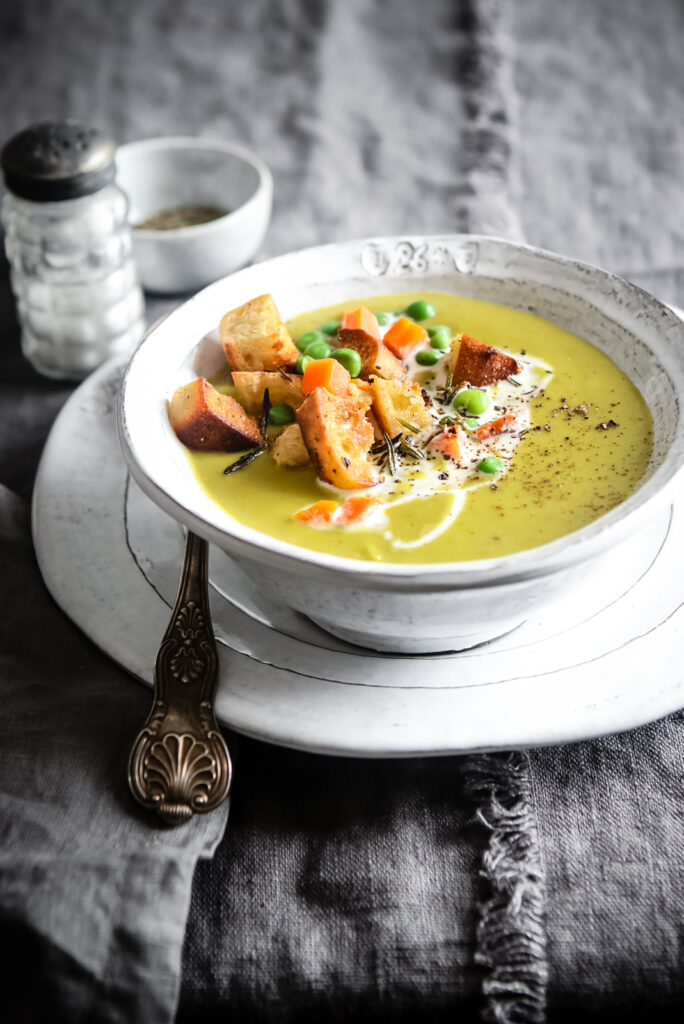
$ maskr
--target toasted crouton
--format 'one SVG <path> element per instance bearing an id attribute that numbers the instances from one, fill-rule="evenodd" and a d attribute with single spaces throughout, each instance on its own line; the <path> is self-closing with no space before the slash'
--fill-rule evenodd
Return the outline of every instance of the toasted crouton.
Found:
<path id="1" fill-rule="evenodd" d="M 294 367 L 299 354 L 286 327 L 283 323 L 271 295 L 262 295 L 225 314 L 220 322 L 219 329 L 221 340 L 228 362 L 233 370 L 244 371 L 275 371 Z"/>
<path id="2" fill-rule="evenodd" d="M 234 451 L 253 447 L 262 443 L 263 438 L 258 424 L 248 415 L 234 398 L 220 394 L 205 378 L 199 378 L 193 382 L 177 389 L 171 400 L 169 411 L 171 425 L 182 444 L 194 450 L 217 451 Z"/>
<path id="3" fill-rule="evenodd" d="M 277 465 L 287 468 L 293 468 L 310 464 L 310 458 L 302 436 L 301 429 L 297 423 L 293 423 L 284 427 L 280 434 L 275 438 L 271 447 L 271 453 Z"/>
<path id="4" fill-rule="evenodd" d="M 362 387 L 358 384 L 358 379 L 352 379 L 349 385 L 348 392 L 349 396 L 358 406 L 363 413 L 369 413 L 372 403 L 372 397 L 369 385 L 366 381 L 361 381 Z"/>
<path id="5" fill-rule="evenodd" d="M 286 403 L 296 409 L 304 399 L 301 383 L 302 379 L 300 375 L 269 371 L 263 372 L 233 371 L 232 375 L 235 386 L 237 399 L 246 411 L 251 414 L 260 414 L 263 406 L 264 390 L 268 388 L 271 405 Z"/>
<path id="6" fill-rule="evenodd" d="M 405 425 L 408 423 L 417 428 L 416 435 L 425 434 L 433 428 L 434 421 L 427 407 L 419 383 L 404 381 L 391 381 L 374 378 L 371 382 L 370 389 L 373 411 L 379 425 L 390 437 L 394 437 L 399 433 L 414 433 Z"/>
<path id="7" fill-rule="evenodd" d="M 465 334 L 460 334 L 453 340 L 448 360 L 448 367 L 452 373 L 453 385 L 458 386 L 466 382 L 475 387 L 488 386 L 520 371 L 520 366 L 512 357 Z"/>
<path id="8" fill-rule="evenodd" d="M 339 329 L 338 334 L 338 340 L 341 347 L 354 349 L 358 352 L 362 360 L 361 376 L 365 378 L 376 375 L 386 379 L 401 379 L 406 376 L 407 370 L 404 365 L 382 342 L 361 329 Z"/>
<path id="9" fill-rule="evenodd" d="M 300 427 L 305 445 L 317 474 L 323 480 L 342 489 L 355 489 L 373 486 L 377 481 L 376 471 L 368 456 L 369 449 L 373 441 L 373 428 L 354 399 L 337 396 L 320 387 L 311 393 L 297 411 L 297 421 Z"/>

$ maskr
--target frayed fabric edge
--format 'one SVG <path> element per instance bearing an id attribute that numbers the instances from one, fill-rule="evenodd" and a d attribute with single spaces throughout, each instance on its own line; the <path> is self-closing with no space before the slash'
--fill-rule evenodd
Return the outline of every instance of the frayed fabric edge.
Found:
<path id="1" fill-rule="evenodd" d="M 487 895 L 478 905 L 479 919 L 477 924 L 475 962 L 487 970 L 482 989 L 485 1000 L 482 1019 L 499 1024 L 543 1024 L 546 1019 L 546 994 L 548 978 L 545 920 L 545 882 L 538 835 L 531 799 L 530 765 L 526 753 L 516 752 L 475 755 L 464 762 L 466 794 L 477 804 L 476 817 L 490 833 L 488 846 L 483 855 L 481 872 Z"/>

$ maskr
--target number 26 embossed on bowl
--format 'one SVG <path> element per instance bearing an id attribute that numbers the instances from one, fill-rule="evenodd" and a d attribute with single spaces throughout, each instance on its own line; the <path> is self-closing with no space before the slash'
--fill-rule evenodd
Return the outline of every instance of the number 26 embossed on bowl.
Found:
<path id="1" fill-rule="evenodd" d="M 340 638 L 377 650 L 414 653 L 465 649 L 511 630 L 589 573 L 600 574 L 605 555 L 641 528 L 673 497 L 675 479 L 684 459 L 684 426 L 678 397 L 684 392 L 684 325 L 670 309 L 639 288 L 605 271 L 533 248 L 486 237 L 457 235 L 375 239 L 325 246 L 286 255 L 242 270 L 208 287 L 175 311 L 146 338 L 129 364 L 122 387 L 119 410 L 119 436 L 131 473 L 145 492 L 170 515 L 223 550 L 270 595 L 306 615 Z M 200 376 L 210 376 L 226 361 L 219 343 L 211 338 L 224 314 L 260 294 L 271 293 L 284 319 L 321 307 L 393 293 L 440 292 L 488 302 L 531 313 L 586 340 L 611 358 L 639 389 L 653 418 L 653 450 L 642 480 L 626 500 L 586 526 L 537 547 L 479 560 L 405 564 L 360 560 L 303 548 L 258 530 L 227 515 L 199 485 L 185 451 L 170 427 L 167 404 L 177 388 Z"/>

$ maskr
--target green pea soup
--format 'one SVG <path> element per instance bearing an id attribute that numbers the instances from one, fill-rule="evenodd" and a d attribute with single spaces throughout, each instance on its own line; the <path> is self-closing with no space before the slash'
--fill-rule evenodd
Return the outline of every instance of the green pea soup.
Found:
<path id="1" fill-rule="evenodd" d="M 429 304 L 435 315 L 420 321 L 425 328 L 446 325 L 453 334 L 464 332 L 489 345 L 545 362 L 554 373 L 548 386 L 531 400 L 531 425 L 520 442 L 509 469 L 491 485 L 468 488 L 462 510 L 441 534 L 415 547 L 397 547 L 396 541 L 414 542 L 434 532 L 446 515 L 450 494 L 434 494 L 386 507 L 393 541 L 384 530 L 336 527 L 318 530 L 291 518 L 302 507 L 332 495 L 330 489 L 319 482 L 310 467 L 291 469 L 278 467 L 267 453 L 245 469 L 227 476 L 223 472 L 232 457 L 222 453 L 188 452 L 188 458 L 201 487 L 226 515 L 252 528 L 307 549 L 360 560 L 399 563 L 437 563 L 498 557 L 539 546 L 582 528 L 620 504 L 636 489 L 646 470 L 653 446 L 653 417 L 638 389 L 610 358 L 588 342 L 536 316 L 496 304 L 439 293 L 409 293 L 354 300 L 299 315 L 287 323 L 295 340 L 308 331 L 333 330 L 346 310 L 362 303 L 377 313 L 406 308 L 417 302 Z M 231 380 L 227 368 L 212 380 L 223 393 L 231 393 Z M 420 368 L 425 375 L 434 372 L 429 362 Z"/>

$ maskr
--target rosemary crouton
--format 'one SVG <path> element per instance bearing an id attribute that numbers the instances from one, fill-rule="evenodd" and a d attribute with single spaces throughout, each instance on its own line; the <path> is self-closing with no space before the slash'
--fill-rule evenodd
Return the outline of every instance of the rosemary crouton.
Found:
<path id="1" fill-rule="evenodd" d="M 306 447 L 317 475 L 323 480 L 342 489 L 355 489 L 373 486 L 377 481 L 376 471 L 368 455 L 373 439 L 373 428 L 355 400 L 351 398 L 334 395 L 319 386 L 311 393 L 297 411 L 296 415 Z"/>
<path id="2" fill-rule="evenodd" d="M 293 468 L 310 464 L 310 458 L 302 436 L 301 429 L 297 423 L 291 423 L 283 428 L 281 432 L 273 441 L 271 448 L 271 453 L 277 465 L 287 468 Z"/>
<path id="3" fill-rule="evenodd" d="M 362 361 L 361 377 L 368 379 L 372 374 L 387 379 L 401 379 L 406 376 L 407 370 L 403 363 L 386 347 L 382 341 L 372 336 L 362 329 L 339 329 L 338 334 L 338 340 L 341 347 L 355 349 L 361 357 Z"/>
<path id="4" fill-rule="evenodd" d="M 275 371 L 294 367 L 299 354 L 287 329 L 281 319 L 272 297 L 268 295 L 262 295 L 225 314 L 220 322 L 219 331 L 225 353 L 232 370 L 245 371 Z"/>
<path id="5" fill-rule="evenodd" d="M 420 385 L 415 382 L 387 380 L 373 378 L 370 385 L 373 412 L 379 425 L 390 437 L 394 437 L 399 433 L 420 435 L 428 433 L 434 427 L 434 421 L 425 403 Z M 411 431 L 411 426 L 418 429 Z"/>
<path id="6" fill-rule="evenodd" d="M 232 375 L 236 391 L 236 397 L 247 413 L 260 415 L 263 405 L 264 390 L 268 388 L 271 405 L 286 403 L 297 409 L 304 399 L 302 391 L 302 379 L 300 375 L 294 374 L 286 374 L 282 371 L 275 372 L 271 371 L 233 371 Z"/>
<path id="7" fill-rule="evenodd" d="M 447 359 L 447 364 L 452 373 L 453 385 L 458 386 L 466 382 L 475 387 L 485 387 L 520 371 L 520 366 L 512 357 L 465 334 L 459 334 L 453 340 L 450 353 Z"/>
<path id="8" fill-rule="evenodd" d="M 234 398 L 221 394 L 202 376 L 193 382 L 177 389 L 170 402 L 169 415 L 171 425 L 180 441 L 190 449 L 201 451 L 236 451 L 260 445 L 263 439 L 258 425 Z"/>

